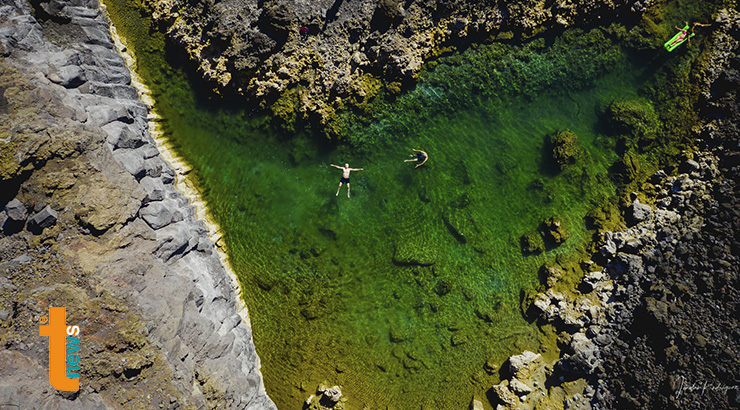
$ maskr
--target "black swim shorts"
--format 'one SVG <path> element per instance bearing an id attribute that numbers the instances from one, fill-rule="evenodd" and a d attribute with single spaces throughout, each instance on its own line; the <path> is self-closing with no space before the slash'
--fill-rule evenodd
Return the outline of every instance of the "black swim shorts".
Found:
<path id="1" fill-rule="evenodd" d="M 347 183 L 348 185 L 349 181 L 350 183 L 349 178 L 346 178 L 342 177 L 340 180 L 340 183 Z"/>

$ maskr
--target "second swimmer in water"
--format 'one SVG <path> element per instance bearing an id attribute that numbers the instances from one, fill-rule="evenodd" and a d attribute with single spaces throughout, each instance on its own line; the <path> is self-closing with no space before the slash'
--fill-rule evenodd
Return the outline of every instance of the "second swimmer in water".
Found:
<path id="1" fill-rule="evenodd" d="M 428 159 L 428 154 L 424 151 L 419 150 L 415 149 L 411 149 L 416 152 L 415 157 L 414 159 L 408 159 L 403 162 L 418 162 L 418 164 L 414 167 L 417 168 L 425 163 Z M 415 154 L 411 154 L 412 157 Z"/>

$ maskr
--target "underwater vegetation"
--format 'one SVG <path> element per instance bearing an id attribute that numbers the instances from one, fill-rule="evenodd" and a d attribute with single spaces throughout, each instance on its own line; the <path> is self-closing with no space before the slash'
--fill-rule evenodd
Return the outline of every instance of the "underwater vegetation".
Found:
<path id="1" fill-rule="evenodd" d="M 649 145 L 658 135 L 658 130 L 659 124 L 658 117 L 651 103 L 644 99 L 636 99 L 627 101 L 621 100 L 617 100 L 611 103 L 607 109 L 607 117 L 613 131 L 619 133 L 623 133 L 626 137 L 618 142 L 624 146 L 621 150 L 635 149 Z"/>
<path id="2" fill-rule="evenodd" d="M 567 31 L 561 36 L 553 38 L 541 37 L 520 45 L 497 43 L 486 45 L 473 45 L 467 51 L 440 58 L 428 63 L 428 69 L 421 73 L 418 84 L 415 89 L 394 99 L 391 103 L 375 104 L 376 112 L 366 110 L 359 116 L 356 111 L 349 110 L 339 115 L 343 124 L 352 124 L 344 129 L 342 139 L 357 147 L 386 139 L 403 133 L 405 125 L 413 120 L 449 115 L 457 110 L 478 106 L 494 110 L 497 105 L 508 103 L 510 98 L 515 97 L 531 100 L 542 94 L 567 94 L 589 87 L 612 67 L 627 64 L 625 53 L 616 44 L 615 39 L 608 36 L 605 30 L 598 28 L 587 31 L 576 29 Z M 374 127 L 370 133 L 364 129 L 367 125 Z M 384 98 L 380 93 L 377 98 Z"/>

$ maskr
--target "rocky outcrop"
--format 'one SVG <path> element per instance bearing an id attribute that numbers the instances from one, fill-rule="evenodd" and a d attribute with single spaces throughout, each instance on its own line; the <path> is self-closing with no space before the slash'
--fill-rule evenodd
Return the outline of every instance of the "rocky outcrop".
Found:
<path id="1" fill-rule="evenodd" d="M 306 399 L 304 409 L 309 410 L 342 410 L 345 408 L 344 404 L 347 399 L 342 397 L 341 386 L 328 387 L 327 382 L 323 382 L 317 387 L 317 391 Z"/>
<path id="2" fill-rule="evenodd" d="M 532 36 L 552 28 L 562 28 L 642 12 L 651 4 L 651 0 L 613 0 L 596 2 L 588 0 L 550 2 L 542 0 L 519 2 L 503 1 L 485 2 L 453 1 L 342 0 L 299 1 L 293 0 L 236 0 L 218 1 L 146 0 L 144 6 L 166 30 L 170 39 L 187 53 L 201 74 L 219 89 L 226 89 L 263 101 L 282 100 L 273 107 L 277 115 L 291 121 L 298 117 L 323 125 L 328 132 L 335 111 L 349 104 L 365 102 L 386 87 L 389 92 L 397 92 L 403 84 L 413 83 L 425 61 L 452 47 L 490 40 Z M 384 86 L 377 80 L 384 79 Z"/>
<path id="3" fill-rule="evenodd" d="M 174 171 L 161 157 L 147 129 L 147 107 L 140 101 L 126 66 L 111 40 L 107 19 L 95 0 L 35 2 L 5 1 L 0 7 L 0 193 L 2 232 L 0 236 L 0 281 L 1 319 L 0 404 L 22 408 L 211 408 L 272 409 L 276 407 L 266 395 L 246 313 L 239 299 L 238 288 L 222 265 L 205 225 L 196 219 L 192 206 L 174 187 Z M 48 314 L 48 306 L 67 307 L 67 323 L 81 326 L 80 392 L 63 395 L 48 386 L 48 340 L 39 336 L 38 319 Z"/>
<path id="4" fill-rule="evenodd" d="M 643 271 L 628 275 L 633 286 L 642 288 L 643 296 L 638 300 L 622 296 L 626 310 L 635 313 L 620 315 L 617 342 L 601 350 L 604 361 L 601 387 L 595 397 L 602 406 L 681 409 L 686 408 L 734 408 L 740 403 L 740 361 L 735 353 L 740 347 L 737 313 L 740 306 L 740 236 L 740 185 L 740 169 L 738 159 L 740 111 L 738 104 L 738 79 L 740 71 L 740 14 L 731 8 L 719 12 L 713 24 L 715 29 L 705 51 L 705 58 L 695 77 L 702 91 L 698 107 L 704 119 L 696 141 L 704 153 L 687 160 L 678 166 L 678 177 L 655 176 L 664 182 L 657 192 L 657 212 L 664 209 L 676 211 L 681 218 L 657 237 L 657 246 L 640 249 Z M 612 375 L 630 374 L 633 378 L 620 380 Z"/>
<path id="5" fill-rule="evenodd" d="M 701 300 L 679 275 L 668 270 L 689 268 L 677 255 L 682 255 L 696 263 L 699 253 L 688 252 L 688 245 L 700 253 L 702 244 L 697 238 L 707 226 L 706 219 L 718 205 L 713 196 L 714 184 L 720 176 L 716 158 L 710 154 L 703 154 L 690 162 L 691 172 L 672 177 L 659 173 L 653 179 L 658 195 L 655 210 L 634 199 L 627 212 L 639 212 L 640 221 L 625 231 L 604 233 L 601 248 L 595 258 L 602 257 L 606 268 L 588 273 L 580 286 L 581 294 L 562 293 L 551 289 L 534 297 L 527 313 L 566 332 L 559 341 L 565 346 L 558 361 L 528 370 L 526 377 L 540 372 L 539 385 L 550 384 L 560 386 L 574 377 L 589 381 L 590 385 L 583 384 L 578 391 L 578 399 L 570 398 L 570 403 L 597 408 L 623 408 L 626 404 L 624 393 L 616 397 L 614 392 L 623 390 L 625 381 L 638 374 L 641 380 L 630 387 L 650 391 L 652 395 L 628 402 L 642 408 L 653 408 L 659 395 L 665 399 L 659 403 L 664 408 L 685 408 L 679 399 L 678 384 L 669 384 L 669 380 L 704 380 L 711 375 L 695 371 L 704 366 L 694 365 L 693 369 L 674 369 L 666 375 L 670 364 L 661 360 L 662 351 L 654 351 L 656 343 L 678 356 L 691 349 L 689 332 L 703 328 L 712 329 L 703 332 L 712 335 L 712 340 L 728 340 L 735 331 L 730 328 L 723 332 L 710 324 L 716 322 L 727 325 L 740 298 L 719 309 L 722 314 L 713 320 L 705 316 L 703 324 L 693 323 L 688 314 L 683 323 L 676 320 L 688 311 L 700 311 L 713 304 L 709 295 L 707 300 Z M 537 408 L 538 403 L 562 402 L 562 388 L 531 395 L 533 400 L 526 402 L 519 398 L 530 393 L 514 387 L 523 379 L 519 374 L 523 357 L 535 357 L 533 352 L 511 357 L 511 377 L 494 389 L 503 408 Z M 727 292 L 733 285 L 737 293 L 738 277 L 736 271 L 723 279 Z M 725 268 L 733 266 L 738 257 L 725 253 L 718 265 Z M 683 271 L 684 279 L 695 280 L 700 273 Z M 685 335 L 685 339 L 676 338 L 673 332 Z M 725 383 L 727 379 L 715 379 L 715 383 Z M 717 397 L 707 397 L 715 402 Z"/>
<path id="6" fill-rule="evenodd" d="M 740 360 L 735 353 L 740 347 L 740 332 L 736 318 L 740 302 L 740 243 L 737 236 L 740 231 L 740 159 L 737 126 L 740 122 L 737 100 L 740 67 L 739 14 L 730 9 L 719 12 L 704 67 L 696 71 L 696 77 L 704 91 L 700 105 L 705 120 L 697 139 L 702 150 L 681 163 L 672 177 L 660 170 L 650 178 L 643 194 L 655 201 L 653 206 L 640 202 L 636 194 L 623 210 L 628 229 L 618 232 L 604 232 L 595 258 L 604 268 L 586 274 L 576 293 L 557 292 L 552 288 L 531 298 L 527 313 L 562 330 L 560 342 L 564 347 L 556 363 L 542 365 L 549 389 L 540 389 L 525 397 L 517 397 L 513 386 L 517 377 L 514 373 L 494 389 L 502 408 L 536 408 L 554 403 L 558 406 L 601 409 L 616 408 L 734 408 L 739 404 Z M 573 380 L 583 382 L 577 390 L 572 387 Z M 596 266 L 591 260 L 584 266 Z"/>

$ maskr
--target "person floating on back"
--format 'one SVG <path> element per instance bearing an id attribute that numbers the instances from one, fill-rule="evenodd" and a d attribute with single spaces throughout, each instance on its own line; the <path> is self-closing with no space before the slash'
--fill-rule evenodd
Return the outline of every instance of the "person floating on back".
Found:
<path id="1" fill-rule="evenodd" d="M 361 168 L 350 168 L 347 162 L 344 167 L 342 167 L 332 164 L 330 166 L 343 170 L 343 175 L 340 180 L 336 196 L 338 196 L 340 190 L 343 183 L 346 183 L 347 189 L 347 195 L 350 199 L 350 183 L 349 176 L 351 171 L 361 171 L 365 169 Z"/>
<path id="2" fill-rule="evenodd" d="M 414 156 L 415 155 L 415 159 L 408 159 L 403 162 L 418 162 L 418 164 L 414 167 L 417 168 L 425 163 L 428 159 L 428 154 L 424 151 L 419 150 L 415 149 L 411 149 L 417 153 L 415 154 L 411 154 L 410 156 Z"/>

